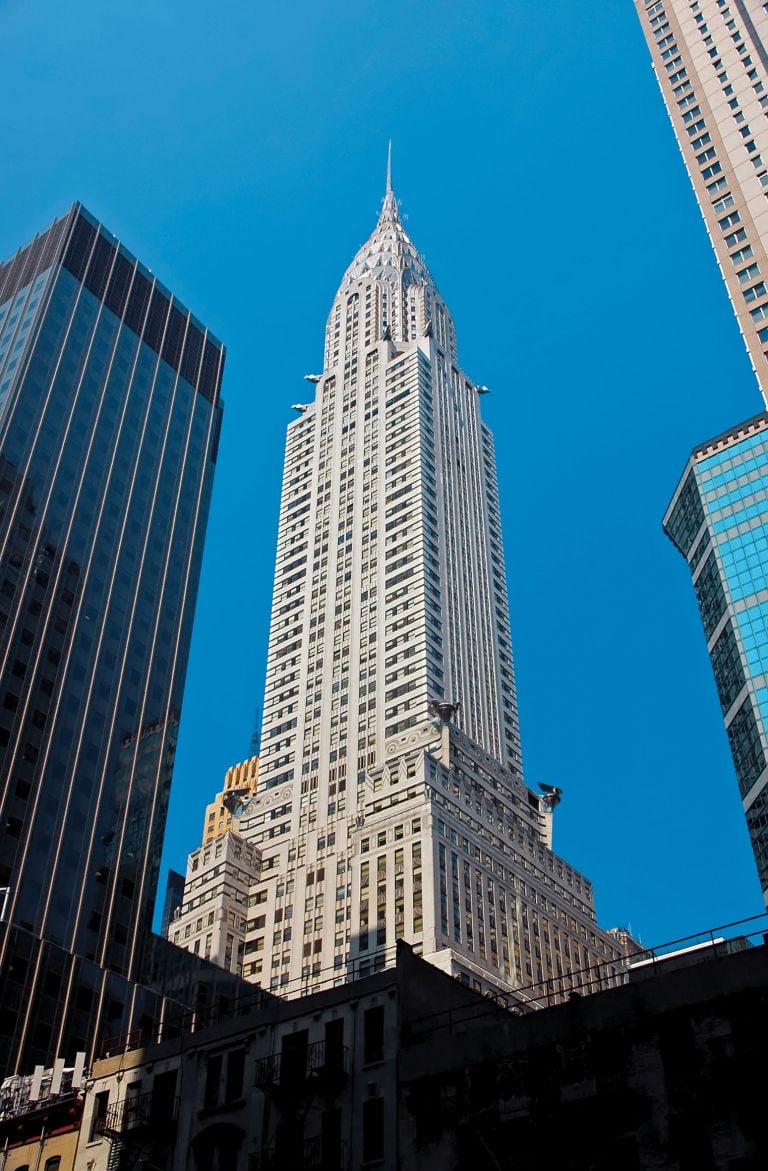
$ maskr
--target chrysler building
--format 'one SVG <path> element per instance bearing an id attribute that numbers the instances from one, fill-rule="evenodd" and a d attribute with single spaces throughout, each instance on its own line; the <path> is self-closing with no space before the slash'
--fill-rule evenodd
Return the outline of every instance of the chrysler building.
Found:
<path id="1" fill-rule="evenodd" d="M 326 324 L 323 374 L 308 376 L 315 398 L 295 406 L 298 416 L 288 427 L 267 668 L 258 790 L 239 811 L 238 833 L 261 851 L 261 870 L 249 898 L 243 967 L 246 979 L 288 996 L 362 976 L 390 963 L 400 937 L 431 961 L 479 990 L 523 988 L 617 958 L 614 940 L 596 925 L 591 884 L 551 850 L 551 809 L 559 794 L 536 795 L 523 780 L 493 435 L 480 417 L 481 387 L 459 367 L 454 322 L 420 253 L 402 225 L 388 167 L 386 191 L 377 225 L 343 275 Z"/>

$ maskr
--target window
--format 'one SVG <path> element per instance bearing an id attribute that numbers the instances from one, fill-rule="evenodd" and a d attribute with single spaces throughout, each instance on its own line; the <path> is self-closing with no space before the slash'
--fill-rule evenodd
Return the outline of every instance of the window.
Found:
<path id="1" fill-rule="evenodd" d="M 760 271 L 759 266 L 756 262 L 737 272 L 737 276 L 740 283 L 744 284 L 755 277 L 759 275 Z"/>
<path id="2" fill-rule="evenodd" d="M 323 1111 L 321 1115 L 321 1156 L 320 1163 L 322 1167 L 328 1167 L 341 1166 L 343 1159 L 343 1147 L 341 1135 L 341 1110 L 335 1106 Z"/>
<path id="3" fill-rule="evenodd" d="M 212 1109 L 223 1103 L 237 1100 L 242 1096 L 245 1058 L 245 1051 L 241 1048 L 226 1054 L 215 1054 L 208 1057 L 204 1098 L 204 1109 Z"/>
<path id="4" fill-rule="evenodd" d="M 377 1006 L 365 1011 L 363 1023 L 364 1031 L 364 1051 L 363 1060 L 365 1065 L 381 1061 L 384 1057 L 384 1006 Z"/>
<path id="5" fill-rule="evenodd" d="M 227 1065 L 226 1090 L 226 1101 L 235 1101 L 242 1096 L 245 1055 L 245 1050 L 239 1049 L 229 1053 Z"/>
<path id="6" fill-rule="evenodd" d="M 177 1070 L 173 1070 L 157 1074 L 152 1081 L 150 1115 L 150 1122 L 155 1123 L 159 1122 L 166 1126 L 169 1119 L 173 1117 L 176 1099 L 177 1079 Z"/>
<path id="7" fill-rule="evenodd" d="M 223 1062 L 222 1055 L 213 1055 L 208 1058 L 206 1073 L 206 1079 L 204 1099 L 204 1104 L 205 1108 L 211 1108 L 218 1104 Z"/>
<path id="8" fill-rule="evenodd" d="M 766 287 L 764 282 L 759 282 L 759 283 L 745 290 L 743 295 L 748 304 L 766 294 Z"/>
<path id="9" fill-rule="evenodd" d="M 367 1099 L 363 1104 L 363 1128 L 362 1157 L 364 1163 L 384 1159 L 384 1100 L 381 1096 Z"/>
<path id="10" fill-rule="evenodd" d="M 59 1171 L 61 1164 L 61 1156 L 56 1155 L 47 1159 L 44 1166 L 44 1171 Z"/>
<path id="11" fill-rule="evenodd" d="M 731 721 L 727 729 L 732 755 L 742 797 L 746 795 L 759 776 L 766 763 L 758 729 L 750 699 L 747 697 Z"/>
<path id="12" fill-rule="evenodd" d="M 96 1093 L 91 1123 L 91 1127 L 89 1141 L 93 1141 L 96 1136 L 102 1134 L 109 1104 L 109 1090 Z"/>
<path id="13" fill-rule="evenodd" d="M 740 243 L 746 241 L 747 237 L 747 233 L 744 228 L 740 228 L 735 232 L 730 234 L 729 236 L 725 237 L 725 243 L 728 248 L 734 247 Z"/>

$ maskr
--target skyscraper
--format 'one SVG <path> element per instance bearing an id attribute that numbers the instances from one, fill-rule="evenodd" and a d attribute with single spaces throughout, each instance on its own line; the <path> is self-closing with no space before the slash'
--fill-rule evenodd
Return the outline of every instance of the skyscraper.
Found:
<path id="1" fill-rule="evenodd" d="M 755 0 L 635 0 L 662 94 L 764 399 L 768 396 L 768 132 L 768 8 Z"/>
<path id="2" fill-rule="evenodd" d="M 763 413 L 694 449 L 664 519 L 664 528 L 689 565 L 698 602 L 763 895 L 768 903 L 768 605 L 765 598 L 768 585 L 768 415 Z"/>
<path id="3" fill-rule="evenodd" d="M 204 846 L 232 829 L 236 829 L 234 812 L 244 801 L 255 793 L 258 783 L 258 767 L 259 757 L 254 755 L 228 769 L 225 775 L 223 790 L 216 794 L 215 800 L 206 807 L 202 840 Z"/>
<path id="4" fill-rule="evenodd" d="M 112 1020 L 118 1032 L 127 1007 L 97 972 L 133 981 L 140 976 L 144 941 L 150 929 L 195 599 L 222 411 L 219 394 L 224 355 L 221 344 L 79 204 L 0 269 L 0 886 L 6 890 L 0 948 L 0 1063 L 11 1054 L 49 1055 L 63 1036 L 89 1039 L 100 1020 Z M 89 988 L 78 990 L 76 966 L 89 963 Z"/>
<path id="5" fill-rule="evenodd" d="M 215 839 L 209 840 L 190 853 L 184 882 L 182 899 L 177 912 L 168 924 L 168 938 L 177 946 L 238 975 L 242 974 L 247 905 L 250 886 L 259 879 L 260 851 L 252 842 L 246 841 L 231 827 Z"/>
<path id="6" fill-rule="evenodd" d="M 346 270 L 327 321 L 323 373 L 307 377 L 316 386 L 313 402 L 295 405 L 300 416 L 288 427 L 257 793 L 239 813 L 239 832 L 262 850 L 261 879 L 251 891 L 244 968 L 246 978 L 289 994 L 364 973 L 388 963 L 401 936 L 443 968 L 478 987 L 510 988 L 561 975 L 616 954 L 615 943 L 596 926 L 590 884 L 550 850 L 550 809 L 557 795 L 540 798 L 523 783 L 493 438 L 478 409 L 484 391 L 459 366 L 453 320 L 422 258 L 403 227 L 389 177 L 378 225 Z"/>
<path id="7" fill-rule="evenodd" d="M 251 843 L 243 840 L 239 831 L 239 813 L 257 791 L 259 756 L 253 756 L 227 769 L 223 789 L 206 808 L 201 845 L 189 854 L 186 877 L 181 879 L 181 893 L 176 912 L 163 928 L 163 934 L 177 946 L 211 961 L 231 972 L 241 975 L 246 925 L 246 910 L 250 886 L 257 880 L 260 868 L 260 851 Z"/>
<path id="8" fill-rule="evenodd" d="M 174 916 L 181 906 L 184 897 L 185 875 L 170 868 L 167 875 L 165 896 L 163 902 L 163 908 L 161 924 L 161 935 L 167 937 L 170 924 Z"/>
<path id="9" fill-rule="evenodd" d="M 663 96 L 764 398 L 768 398 L 768 6 L 762 3 L 730 0 L 635 0 Z M 768 416 L 761 414 L 694 448 L 664 518 L 664 529 L 686 559 L 691 572 L 764 897 L 768 900 L 768 730 L 765 679 L 768 618 L 763 598 L 768 562 L 768 495 Z"/>

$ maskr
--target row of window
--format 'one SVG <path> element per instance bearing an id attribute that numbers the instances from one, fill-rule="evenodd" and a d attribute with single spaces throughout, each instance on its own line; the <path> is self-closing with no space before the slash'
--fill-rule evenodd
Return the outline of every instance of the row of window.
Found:
<path id="1" fill-rule="evenodd" d="M 745 303 L 754 306 L 749 313 L 755 325 L 768 318 L 765 281 L 757 280 L 761 272 L 757 261 L 744 265 L 754 255 L 745 227 L 737 227 L 735 231 L 730 231 L 741 219 L 739 212 L 735 210 L 718 220 L 719 229 L 729 232 L 724 241 L 730 252 L 739 286 L 749 286 L 742 289 Z M 768 188 L 768 172 L 759 153 L 756 143 L 713 40 L 698 3 L 693 3 L 690 7 L 726 98 L 758 180 L 764 188 Z M 704 119 L 698 117 L 701 113 L 689 80 L 683 80 L 675 89 L 679 109 L 694 151 L 706 146 L 710 139 L 709 133 L 699 134 L 705 127 Z M 696 156 L 704 179 L 713 181 L 706 187 L 715 200 L 714 207 L 716 214 L 733 207 L 735 201 L 725 177 L 717 177 L 721 169 L 720 164 L 708 162 L 714 158 L 714 148 L 709 148 Z M 725 26 L 737 48 L 742 62 L 764 109 L 768 109 L 768 96 L 747 51 L 747 47 L 725 0 L 717 0 Z M 758 339 L 764 347 L 768 347 L 768 326 L 758 330 Z M 663 18 L 663 7 L 651 20 L 652 27 Z M 664 25 L 654 29 L 657 41 Z"/>

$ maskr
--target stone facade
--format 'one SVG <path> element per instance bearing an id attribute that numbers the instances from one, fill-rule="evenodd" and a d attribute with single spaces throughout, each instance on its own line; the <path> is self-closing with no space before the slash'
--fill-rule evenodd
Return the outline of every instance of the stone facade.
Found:
<path id="1" fill-rule="evenodd" d="M 279 995 L 296 996 L 341 984 L 392 963 L 399 940 L 478 989 L 512 991 L 555 980 L 619 954 L 613 939 L 597 926 L 591 884 L 552 852 L 552 797 L 529 790 L 523 778 L 494 441 L 479 408 L 486 390 L 460 368 L 453 320 L 423 259 L 405 230 L 389 180 L 378 223 L 344 274 L 327 320 L 323 373 L 310 376 L 314 401 L 294 404 L 299 416 L 288 428 L 279 524 L 257 793 L 239 814 L 239 832 L 262 851 L 261 877 L 250 892 L 243 977 Z"/>

